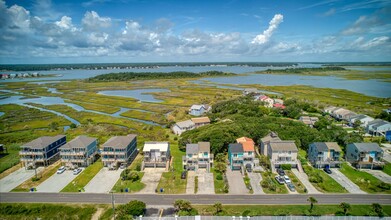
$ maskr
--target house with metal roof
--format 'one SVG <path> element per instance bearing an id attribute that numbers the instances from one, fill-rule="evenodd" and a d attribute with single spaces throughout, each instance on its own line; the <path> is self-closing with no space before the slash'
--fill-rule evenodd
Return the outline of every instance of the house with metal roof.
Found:
<path id="1" fill-rule="evenodd" d="M 199 117 L 197 118 L 192 118 L 189 120 L 178 122 L 173 125 L 172 128 L 171 128 L 174 134 L 181 135 L 183 132 L 204 126 L 205 125 L 210 124 L 210 119 L 207 117 Z"/>
<path id="2" fill-rule="evenodd" d="M 370 122 L 374 120 L 375 119 L 371 117 L 363 114 L 360 114 L 356 115 L 350 118 L 349 123 L 350 126 L 353 126 L 356 121 L 360 121 L 360 126 L 365 128 L 368 124 Z"/>
<path id="3" fill-rule="evenodd" d="M 103 164 L 111 169 L 115 169 L 121 164 L 128 164 L 132 162 L 137 155 L 137 135 L 133 134 L 130 134 L 126 136 L 116 136 L 112 137 L 102 145 L 102 150 L 101 155 Z"/>
<path id="4" fill-rule="evenodd" d="M 314 167 L 318 168 L 322 168 L 326 166 L 332 167 L 336 167 L 340 165 L 341 161 L 340 160 L 340 156 L 342 151 L 339 145 L 335 142 L 314 142 L 309 145 L 308 152 L 308 159 L 312 164 Z"/>
<path id="5" fill-rule="evenodd" d="M 368 168 L 372 169 L 375 167 L 380 167 L 384 165 L 384 162 L 382 162 L 383 154 L 384 152 L 377 143 L 351 143 L 347 145 L 346 154 L 346 160 L 352 164 L 352 166 L 354 166 L 359 169 L 364 168 Z"/>
<path id="6" fill-rule="evenodd" d="M 171 155 L 170 154 L 170 146 L 169 142 L 145 142 L 143 149 L 144 158 L 142 166 L 143 168 L 150 167 L 155 168 L 159 167 L 168 169 L 170 164 Z"/>
<path id="7" fill-rule="evenodd" d="M 86 167 L 93 163 L 95 159 L 97 152 L 97 146 L 98 142 L 96 138 L 89 137 L 87 136 L 81 135 L 60 147 L 60 155 L 62 164 L 73 169 L 77 167 Z"/>
<path id="8" fill-rule="evenodd" d="M 26 168 L 38 166 L 46 166 L 56 161 L 60 158 L 60 153 L 59 149 L 62 145 L 66 144 L 66 135 L 57 135 L 55 136 L 44 136 L 36 139 L 20 146 L 19 156 L 22 163 Z"/>
<path id="9" fill-rule="evenodd" d="M 211 167 L 213 166 L 213 154 L 210 153 L 210 142 L 199 142 L 196 144 L 187 144 L 186 147 L 186 155 L 182 157 L 183 165 L 184 169 L 187 170 L 194 170 L 196 171 L 200 169 L 205 169 L 209 172 Z"/>
<path id="10" fill-rule="evenodd" d="M 376 136 L 385 136 L 385 134 L 386 132 L 391 130 L 391 123 L 387 121 L 380 119 L 376 119 L 367 123 L 366 131 L 367 133 Z"/>
<path id="11" fill-rule="evenodd" d="M 200 116 L 209 111 L 210 111 L 211 107 L 208 105 L 203 104 L 201 105 L 192 105 L 189 110 L 189 114 L 195 116 Z"/>
<path id="12" fill-rule="evenodd" d="M 271 166 L 275 167 L 279 167 L 283 164 L 289 164 L 293 166 L 291 167 L 296 167 L 297 165 L 297 157 L 298 149 L 295 143 L 295 141 L 291 140 L 286 140 L 282 141 L 270 141 L 270 142 L 267 147 L 268 148 L 267 153 L 269 160 L 270 158 Z"/>

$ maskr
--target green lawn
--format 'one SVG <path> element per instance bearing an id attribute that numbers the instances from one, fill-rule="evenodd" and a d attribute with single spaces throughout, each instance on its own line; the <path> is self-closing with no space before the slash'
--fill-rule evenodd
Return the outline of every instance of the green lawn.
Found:
<path id="1" fill-rule="evenodd" d="M 215 193 L 218 194 L 223 194 L 228 192 L 224 189 L 226 189 L 226 184 L 228 188 L 228 186 L 226 182 L 224 180 L 224 174 L 220 174 L 220 173 L 216 171 L 212 168 L 211 171 L 212 172 L 214 177 L 214 181 Z M 221 175 L 222 179 L 220 180 L 217 179 L 218 174 L 219 175 Z"/>
<path id="2" fill-rule="evenodd" d="M 279 184 L 275 178 L 276 175 L 270 172 L 262 172 L 262 176 L 263 180 L 261 181 L 261 185 L 263 189 L 264 192 L 268 194 L 287 194 L 288 192 L 287 187 L 286 189 L 285 184 Z"/>
<path id="3" fill-rule="evenodd" d="M 182 163 L 182 156 L 185 155 L 185 152 L 180 151 L 178 147 L 177 143 L 170 143 L 170 147 L 171 155 L 173 160 L 171 169 L 169 172 L 165 172 L 163 173 L 157 188 L 159 189 L 161 188 L 165 189 L 163 193 L 168 194 L 178 194 L 185 193 L 186 191 L 186 186 L 187 182 L 186 179 L 181 179 L 181 174 L 183 170 Z"/>
<path id="4" fill-rule="evenodd" d="M 101 159 L 99 159 L 93 164 L 89 166 L 82 172 L 70 183 L 63 189 L 62 190 L 61 192 L 77 192 L 88 184 L 89 181 L 103 168 L 103 164 L 101 161 Z"/>
<path id="5" fill-rule="evenodd" d="M 21 146 L 18 144 L 11 144 L 6 146 L 7 150 L 7 155 L 6 153 L 2 154 L 0 154 L 1 158 L 0 159 L 0 173 L 1 173 L 15 165 L 19 163 L 19 158 L 18 154 L 20 150 L 19 146 Z"/>
<path id="6" fill-rule="evenodd" d="M 391 188 L 390 190 L 391 185 L 383 182 L 376 178 L 370 174 L 362 171 L 357 170 L 348 165 L 348 164 L 344 163 L 341 167 L 340 171 L 353 182 L 360 187 L 360 189 L 366 192 L 371 193 L 387 193 L 387 194 L 391 193 Z"/>
<path id="7" fill-rule="evenodd" d="M 127 187 L 129 191 L 127 192 L 132 193 L 137 192 L 141 190 L 145 187 L 145 184 L 141 182 L 141 180 L 144 174 L 143 172 L 138 172 L 140 179 L 134 182 L 130 180 L 122 180 L 121 178 L 117 181 L 112 190 L 114 191 L 112 192 L 121 192 L 121 188 L 123 193 L 124 192 Z"/>
<path id="8" fill-rule="evenodd" d="M 310 181 L 315 187 L 318 191 L 326 193 L 347 193 L 348 191 L 344 188 L 326 173 L 322 170 L 316 169 L 311 166 L 307 165 L 303 165 L 303 168 L 305 172 L 308 176 Z M 316 182 L 311 180 L 317 180 Z"/>
<path id="9" fill-rule="evenodd" d="M 87 219 L 91 219 L 92 215 L 96 212 L 96 205 L 76 205 L 54 204 L 20 204 L 0 203 L 0 219 L 4 220 L 25 219 Z"/>
<path id="10" fill-rule="evenodd" d="M 294 185 L 297 192 L 300 193 L 306 193 L 305 191 L 305 187 L 301 182 L 294 174 L 292 171 L 288 170 L 285 171 L 285 172 L 289 177 Z"/>
<path id="11" fill-rule="evenodd" d="M 265 216 L 298 215 L 296 216 L 305 215 L 310 215 L 309 211 L 310 205 L 306 205 L 223 205 L 223 210 L 219 215 L 232 216 Z M 343 210 L 337 205 L 319 205 L 315 204 L 314 209 L 312 213 L 318 215 L 334 215 Z M 351 205 L 351 209 L 347 214 L 354 216 L 368 216 L 366 215 L 374 216 L 371 205 Z M 193 207 L 197 209 L 200 215 L 206 215 L 210 216 L 215 214 L 215 209 L 210 205 L 193 205 Z M 383 210 L 386 215 L 391 215 L 391 205 L 383 205 Z"/>
<path id="12" fill-rule="evenodd" d="M 383 172 L 391 176 L 391 163 L 386 163 L 386 164 L 383 169 Z"/>

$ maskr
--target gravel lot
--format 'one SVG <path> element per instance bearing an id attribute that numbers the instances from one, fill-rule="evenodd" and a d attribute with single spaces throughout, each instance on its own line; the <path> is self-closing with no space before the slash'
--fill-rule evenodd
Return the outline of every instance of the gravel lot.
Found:
<path id="1" fill-rule="evenodd" d="M 110 170 L 106 167 L 103 167 L 93 178 L 84 188 L 85 192 L 92 193 L 109 193 L 113 187 L 120 177 L 120 175 L 123 170 L 123 169 L 114 170 Z"/>
<path id="2" fill-rule="evenodd" d="M 35 171 L 34 169 L 30 170 L 27 170 L 23 167 L 19 169 L 0 180 L 0 192 L 9 192 L 13 189 L 27 180 L 31 178 L 35 175 Z M 44 168 L 42 167 L 38 167 L 37 169 L 37 173 L 41 172 Z"/>
<path id="3" fill-rule="evenodd" d="M 79 175 L 81 174 L 79 173 L 78 175 L 74 175 L 72 170 L 66 170 L 64 173 L 60 174 L 58 174 L 56 173 L 46 180 L 39 185 L 36 188 L 38 192 L 59 192 L 74 179 Z M 83 170 L 81 173 L 85 170 L 83 168 Z"/>

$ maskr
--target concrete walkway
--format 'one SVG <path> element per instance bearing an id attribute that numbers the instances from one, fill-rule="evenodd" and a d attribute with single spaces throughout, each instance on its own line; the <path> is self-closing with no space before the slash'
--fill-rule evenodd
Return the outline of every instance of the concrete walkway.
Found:
<path id="1" fill-rule="evenodd" d="M 248 194 L 248 189 L 247 189 L 240 171 L 231 171 L 231 170 L 228 166 L 226 173 L 227 178 L 229 186 L 229 193 L 227 194 Z"/>
<path id="2" fill-rule="evenodd" d="M 262 175 L 260 173 L 256 173 L 252 172 L 247 174 L 250 179 L 250 183 L 252 187 L 253 190 L 253 194 L 257 195 L 261 194 L 265 194 L 260 184 L 260 183 L 262 180 Z"/>
<path id="3" fill-rule="evenodd" d="M 355 184 L 348 178 L 337 169 L 339 168 L 331 168 L 332 174 L 329 174 L 330 178 L 331 177 L 347 190 L 349 193 L 360 194 L 365 194 L 367 193 L 363 191 Z"/>
<path id="4" fill-rule="evenodd" d="M 80 174 L 74 175 L 72 170 L 67 170 L 63 172 L 65 173 L 59 174 L 56 173 L 36 187 L 37 191 L 40 192 L 59 192 Z M 83 168 L 83 170 L 81 173 L 85 170 Z"/>
<path id="5" fill-rule="evenodd" d="M 10 191 L 29 179 L 33 177 L 35 174 L 35 169 L 27 170 L 23 167 L 5 177 L 0 180 L 0 192 L 10 192 Z M 41 167 L 38 167 L 36 172 L 39 174 L 45 168 Z"/>
<path id="6" fill-rule="evenodd" d="M 116 183 L 120 177 L 120 175 L 123 170 L 123 169 L 114 170 L 110 170 L 106 167 L 103 167 L 93 178 L 84 188 L 85 192 L 90 193 L 109 193 Z"/>
<path id="7" fill-rule="evenodd" d="M 188 171 L 187 174 L 187 181 L 186 190 L 186 194 L 194 194 L 195 184 L 195 172 L 193 171 Z"/>
<path id="8" fill-rule="evenodd" d="M 382 171 L 378 170 L 371 170 L 363 169 L 360 171 L 364 171 L 372 175 L 378 179 L 386 183 L 391 184 L 391 176 L 390 176 Z"/>
<path id="9" fill-rule="evenodd" d="M 307 174 L 303 172 L 299 172 L 297 169 L 293 169 L 291 170 L 296 176 L 299 180 L 300 180 L 307 190 L 308 194 L 323 194 L 320 192 L 309 182 Z"/>

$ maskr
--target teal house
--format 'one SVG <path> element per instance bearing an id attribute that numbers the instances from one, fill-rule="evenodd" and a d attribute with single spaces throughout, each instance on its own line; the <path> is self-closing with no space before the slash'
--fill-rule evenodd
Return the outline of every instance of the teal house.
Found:
<path id="1" fill-rule="evenodd" d="M 229 144 L 228 153 L 229 165 L 232 171 L 233 170 L 241 170 L 243 163 L 244 152 L 243 147 L 241 143 L 232 143 L 234 144 Z"/>

